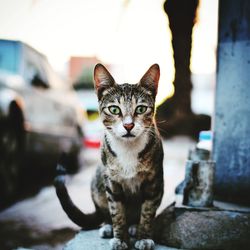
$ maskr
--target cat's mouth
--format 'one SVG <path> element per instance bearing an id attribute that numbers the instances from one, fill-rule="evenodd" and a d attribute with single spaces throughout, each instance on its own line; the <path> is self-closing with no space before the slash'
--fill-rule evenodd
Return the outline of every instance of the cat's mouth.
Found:
<path id="1" fill-rule="evenodd" d="M 126 134 L 121 136 L 124 138 L 132 138 L 136 136 L 134 135 L 129 132 Z"/>

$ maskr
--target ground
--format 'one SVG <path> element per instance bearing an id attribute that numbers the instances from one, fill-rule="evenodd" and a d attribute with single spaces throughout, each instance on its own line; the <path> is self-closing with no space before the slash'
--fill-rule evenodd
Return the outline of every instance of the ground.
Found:
<path id="1" fill-rule="evenodd" d="M 98 249 L 105 250 L 110 250 L 109 239 L 102 239 L 99 237 L 98 236 L 98 230 L 91 230 L 89 231 L 82 231 L 76 235 L 76 237 L 74 239 L 67 243 L 64 249 L 65 250 L 83 250 L 81 249 L 94 250 Z M 155 248 L 155 250 L 177 250 L 176 248 L 172 248 L 160 245 L 156 245 Z"/>

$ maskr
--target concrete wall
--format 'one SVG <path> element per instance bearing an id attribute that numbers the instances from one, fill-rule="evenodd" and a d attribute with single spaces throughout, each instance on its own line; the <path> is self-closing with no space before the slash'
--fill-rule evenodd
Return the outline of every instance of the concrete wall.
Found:
<path id="1" fill-rule="evenodd" d="M 250 204 L 250 1 L 246 0 L 219 0 L 219 31 L 218 52 L 216 101 L 215 105 L 214 136 L 214 145 L 213 156 L 216 163 L 216 178 L 215 189 L 216 195 L 223 199 L 228 199 L 234 201 L 238 201 Z"/>

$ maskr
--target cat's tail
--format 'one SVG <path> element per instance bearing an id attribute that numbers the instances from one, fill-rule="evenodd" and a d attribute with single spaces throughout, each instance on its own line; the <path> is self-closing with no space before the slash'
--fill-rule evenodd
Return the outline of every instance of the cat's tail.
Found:
<path id="1" fill-rule="evenodd" d="M 67 215 L 73 222 L 79 226 L 84 229 L 94 229 L 98 227 L 103 221 L 104 219 L 101 213 L 97 210 L 95 212 L 88 214 L 83 213 L 73 202 L 70 197 L 67 189 L 65 185 L 65 180 L 66 170 L 63 164 L 64 159 L 64 155 L 62 155 L 62 156 L 58 163 L 56 170 L 56 176 L 54 180 L 54 184 L 58 198 L 63 209 Z"/>

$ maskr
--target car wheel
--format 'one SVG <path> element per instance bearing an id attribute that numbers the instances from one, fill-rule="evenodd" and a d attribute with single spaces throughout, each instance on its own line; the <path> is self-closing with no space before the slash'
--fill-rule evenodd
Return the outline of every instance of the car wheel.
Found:
<path id="1" fill-rule="evenodd" d="M 67 168 L 69 173 L 75 173 L 80 169 L 81 165 L 81 157 L 82 141 L 83 135 L 80 129 L 77 126 L 76 130 L 77 138 L 76 136 L 76 141 L 74 146 L 71 150 L 67 155 L 68 161 L 68 168 Z"/>
<path id="2" fill-rule="evenodd" d="M 75 152 L 71 152 L 67 154 L 68 162 L 68 168 L 67 166 L 68 172 L 69 174 L 73 174 L 77 172 L 78 171 L 80 167 L 79 158 L 79 151 L 73 151 Z"/>
<path id="3" fill-rule="evenodd" d="M 8 201 L 12 200 L 17 193 L 19 185 L 21 169 L 22 165 L 22 161 L 24 142 L 23 137 L 24 139 L 24 132 L 21 125 L 16 123 L 17 119 L 13 120 L 13 116 L 12 115 L 7 118 L 1 120 L 0 125 L 0 148 L 1 152 L 0 163 L 0 196 L 3 197 L 5 202 L 8 203 Z"/>

